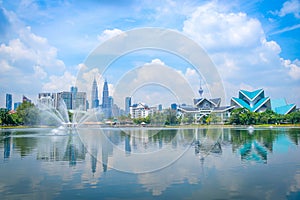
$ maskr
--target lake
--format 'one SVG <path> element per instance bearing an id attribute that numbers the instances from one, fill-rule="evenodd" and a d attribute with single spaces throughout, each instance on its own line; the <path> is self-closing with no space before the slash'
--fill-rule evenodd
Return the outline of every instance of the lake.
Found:
<path id="1" fill-rule="evenodd" d="M 160 199 L 300 199 L 300 128 L 279 128 L 275 127 L 250 129 L 244 128 L 185 128 L 180 129 L 164 128 L 146 128 L 84 128 L 73 130 L 40 128 L 28 129 L 13 129 L 0 131 L 0 199 L 151 199 L 155 198 Z"/>

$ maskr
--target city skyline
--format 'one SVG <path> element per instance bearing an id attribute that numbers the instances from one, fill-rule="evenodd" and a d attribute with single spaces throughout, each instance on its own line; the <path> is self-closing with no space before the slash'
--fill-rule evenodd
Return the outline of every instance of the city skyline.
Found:
<path id="1" fill-rule="evenodd" d="M 39 92 L 50 92 L 69 91 L 71 86 L 76 86 L 77 74 L 79 69 L 83 68 L 85 59 L 93 49 L 111 37 L 135 28 L 152 27 L 166 28 L 177 31 L 198 43 L 207 53 L 215 65 L 222 79 L 226 94 L 225 104 L 229 103 L 230 97 L 235 96 L 240 89 L 253 90 L 264 87 L 270 97 L 275 99 L 284 97 L 289 102 L 300 106 L 300 52 L 299 48 L 300 20 L 300 4 L 298 0 L 262 1 L 255 1 L 248 3 L 241 1 L 165 1 L 160 2 L 137 1 L 123 2 L 103 2 L 87 1 L 83 2 L 63 1 L 50 3 L 30 1 L 0 1 L 0 29 L 0 107 L 6 107 L 6 94 L 12 94 L 13 102 L 21 102 L 23 94 L 35 103 Z M 109 81 L 108 87 L 110 95 L 114 97 L 114 90 L 120 79 L 128 71 L 155 63 L 175 69 L 179 74 L 187 80 L 197 97 L 199 86 L 199 80 L 206 79 L 186 61 L 176 55 L 156 50 L 143 50 L 124 55 L 110 65 L 103 75 L 96 69 L 88 75 L 91 82 L 96 73 L 98 85 L 103 85 L 105 76 Z M 164 105 L 168 102 L 174 102 L 172 95 L 166 95 L 166 90 L 156 87 L 143 87 L 134 94 L 128 94 L 138 101 L 156 104 L 158 100 Z M 91 84 L 87 84 L 84 88 L 79 88 L 80 91 L 86 90 L 88 95 L 92 92 Z M 204 91 L 203 96 L 208 97 L 207 85 L 203 80 L 202 85 Z M 124 100 L 120 106 L 124 106 Z"/>

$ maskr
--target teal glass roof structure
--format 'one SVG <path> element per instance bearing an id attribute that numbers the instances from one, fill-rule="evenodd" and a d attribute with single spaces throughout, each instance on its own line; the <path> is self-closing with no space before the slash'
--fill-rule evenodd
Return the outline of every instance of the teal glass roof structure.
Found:
<path id="1" fill-rule="evenodd" d="M 246 108 L 250 110 L 251 112 L 255 112 L 259 110 L 260 108 L 264 106 L 268 108 L 269 106 L 268 101 L 269 103 L 270 98 L 264 96 L 264 90 L 262 89 L 257 89 L 259 90 L 252 91 L 240 90 L 239 93 L 239 98 L 234 97 L 233 96 L 231 100 L 233 103 L 231 104 L 236 104 L 237 106 Z"/>
<path id="2" fill-rule="evenodd" d="M 294 104 L 287 104 L 285 100 L 285 99 L 282 98 L 280 99 L 271 100 L 271 104 L 272 110 L 278 114 L 280 114 L 284 115 L 289 113 L 296 108 L 296 105 Z"/>
<path id="3" fill-rule="evenodd" d="M 240 90 L 240 94 L 241 93 L 249 99 L 251 100 L 255 99 L 255 97 L 259 95 L 259 94 L 263 92 L 263 89 L 257 89 L 259 90 L 252 91 L 252 92 L 244 90 Z"/>
<path id="4" fill-rule="evenodd" d="M 284 115 L 289 113 L 296 109 L 296 105 L 294 104 L 287 104 L 284 98 L 272 100 L 268 97 L 264 97 L 264 90 L 262 89 L 257 89 L 259 90 L 252 91 L 240 90 L 239 93 L 239 98 L 233 97 L 232 97 L 231 101 L 231 105 L 237 107 L 246 108 L 250 110 L 252 112 L 264 111 L 266 109 L 271 109 L 278 114 L 280 114 Z"/>
<path id="5" fill-rule="evenodd" d="M 246 108 L 250 110 L 251 109 L 249 105 L 243 100 L 235 97 L 232 97 L 233 100 L 237 102 L 240 106 Z"/>

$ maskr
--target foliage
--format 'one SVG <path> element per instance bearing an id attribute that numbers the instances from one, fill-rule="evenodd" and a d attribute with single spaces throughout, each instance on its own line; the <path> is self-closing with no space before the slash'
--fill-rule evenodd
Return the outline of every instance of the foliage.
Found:
<path id="1" fill-rule="evenodd" d="M 166 120 L 166 114 L 165 114 L 162 112 L 155 112 L 154 114 L 150 116 L 150 123 L 153 125 L 164 125 Z"/>
<path id="2" fill-rule="evenodd" d="M 39 122 L 39 112 L 38 108 L 36 108 L 34 104 L 29 102 L 23 102 L 17 109 L 17 113 L 18 117 L 20 120 L 20 124 L 31 125 L 37 125 Z"/>
<path id="3" fill-rule="evenodd" d="M 137 124 L 141 124 L 143 122 L 147 124 L 151 123 L 150 122 L 150 116 L 145 117 L 147 118 L 139 118 L 133 119 L 133 122 Z"/>
<path id="4" fill-rule="evenodd" d="M 177 117 L 177 115 L 176 111 L 169 108 L 170 109 L 165 110 L 164 113 L 166 117 L 165 125 L 176 125 L 180 123 L 180 121 Z"/>
<path id="5" fill-rule="evenodd" d="M 68 117 L 70 122 L 73 121 L 73 113 L 69 111 L 68 112 Z"/>
<path id="6" fill-rule="evenodd" d="M 190 124 L 194 122 L 194 114 L 190 113 L 185 113 L 183 118 L 181 120 L 182 123 L 186 124 Z"/>
<path id="7" fill-rule="evenodd" d="M 17 123 L 13 116 L 10 113 L 9 115 L 9 111 L 5 108 L 0 108 L 0 121 L 1 125 L 16 125 Z"/>
<path id="8" fill-rule="evenodd" d="M 295 124 L 296 123 L 300 123 L 300 111 L 295 111 L 297 112 L 293 112 L 289 114 L 285 117 L 287 117 L 286 121 L 287 119 L 287 122 Z"/>
<path id="9" fill-rule="evenodd" d="M 237 108 L 239 109 L 234 109 L 231 113 L 230 120 L 230 124 L 244 125 L 259 124 L 274 124 L 287 123 L 291 123 L 295 124 L 296 123 L 300 123 L 300 111 L 293 112 L 289 114 L 285 115 L 280 115 L 269 109 L 264 112 L 257 113 L 255 112 L 250 112 L 248 109 L 244 108 Z"/>

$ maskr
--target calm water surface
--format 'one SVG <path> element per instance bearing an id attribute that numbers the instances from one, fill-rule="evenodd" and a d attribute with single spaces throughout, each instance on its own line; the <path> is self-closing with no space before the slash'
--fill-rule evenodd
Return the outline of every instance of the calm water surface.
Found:
<path id="1" fill-rule="evenodd" d="M 59 129 L 44 129 L 0 130 L 0 199 L 151 199 L 155 198 L 160 199 L 300 199 L 300 128 L 276 128 L 256 129 L 252 132 L 246 129 L 232 129 L 228 128 L 218 129 L 141 129 L 89 129 L 85 128 L 71 131 Z"/>

